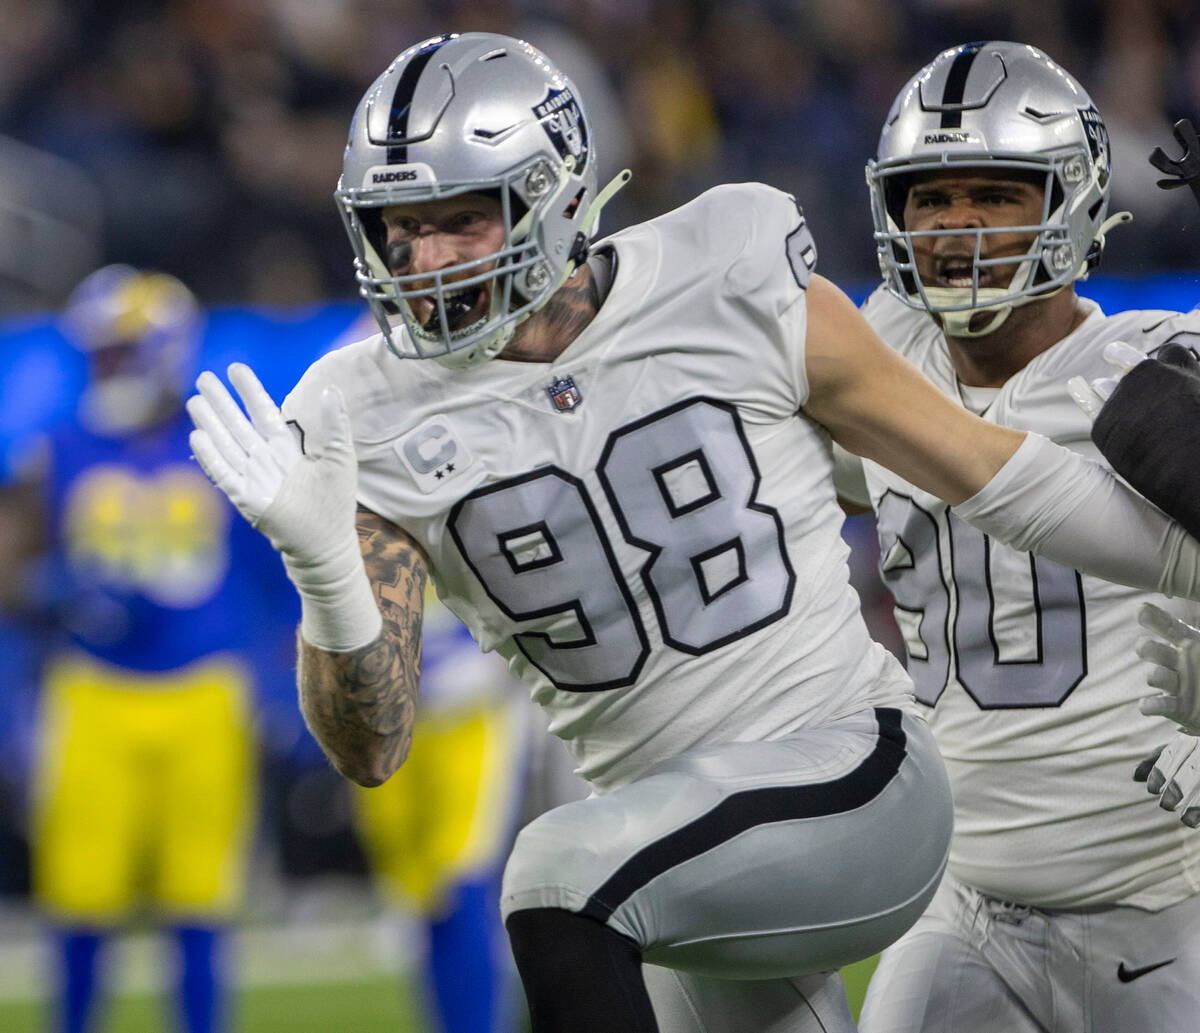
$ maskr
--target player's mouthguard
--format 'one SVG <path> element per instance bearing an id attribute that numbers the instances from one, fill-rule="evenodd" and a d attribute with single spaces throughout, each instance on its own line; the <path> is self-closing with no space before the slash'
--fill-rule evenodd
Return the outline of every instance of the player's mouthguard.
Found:
<path id="1" fill-rule="evenodd" d="M 450 330 L 461 329 L 459 325 L 475 308 L 483 291 L 483 286 L 476 286 L 452 294 L 448 293 L 442 295 L 447 324 Z M 442 327 L 439 307 L 435 302 L 428 320 L 422 325 L 424 330 L 431 333 L 441 332 Z"/>

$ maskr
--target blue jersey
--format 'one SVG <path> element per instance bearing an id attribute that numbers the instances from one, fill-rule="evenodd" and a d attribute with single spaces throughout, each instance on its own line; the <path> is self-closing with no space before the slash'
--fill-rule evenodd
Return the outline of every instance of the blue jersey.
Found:
<path id="1" fill-rule="evenodd" d="M 267 617 L 266 589 L 281 580 L 280 561 L 265 539 L 246 523 L 191 459 L 187 437 L 191 424 L 182 412 L 172 422 L 129 436 L 106 438 L 71 424 L 51 433 L 50 508 L 54 546 L 50 580 L 60 623 L 74 646 L 99 659 L 131 670 L 160 672 L 177 668 L 216 651 L 249 649 Z"/>

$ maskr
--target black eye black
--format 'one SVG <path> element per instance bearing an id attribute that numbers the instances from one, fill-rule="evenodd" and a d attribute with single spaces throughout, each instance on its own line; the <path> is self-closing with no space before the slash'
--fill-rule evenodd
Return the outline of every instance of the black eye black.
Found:
<path id="1" fill-rule="evenodd" d="M 410 264 L 412 256 L 412 244 L 405 240 L 393 240 L 387 244 L 387 265 L 389 269 L 404 269 Z"/>

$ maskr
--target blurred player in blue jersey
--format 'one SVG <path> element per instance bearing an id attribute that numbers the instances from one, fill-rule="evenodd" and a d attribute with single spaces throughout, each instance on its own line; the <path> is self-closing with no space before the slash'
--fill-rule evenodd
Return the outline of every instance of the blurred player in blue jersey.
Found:
<path id="1" fill-rule="evenodd" d="M 426 592 L 422 638 L 420 737 L 405 766 L 380 788 L 356 789 L 354 796 L 360 833 L 383 898 L 394 907 L 417 910 L 425 935 L 422 963 L 427 1004 L 438 1016 L 441 1033 L 501 1033 L 512 1028 L 514 999 L 508 991 L 514 974 L 500 918 L 500 881 L 520 813 L 529 711 L 503 661 L 494 654 L 483 654 L 464 626 L 437 599 L 431 589 Z"/>
<path id="2" fill-rule="evenodd" d="M 209 1033 L 226 1027 L 219 930 L 239 907 L 253 812 L 253 758 L 249 667 L 243 658 L 259 604 L 252 595 L 267 551 L 191 460 L 181 399 L 202 333 L 202 314 L 189 290 L 172 276 L 109 265 L 83 280 L 68 303 L 62 330 L 88 359 L 89 378 L 72 421 L 50 432 L 23 484 L 44 534 L 35 605 L 51 615 L 55 638 L 44 673 L 31 825 L 34 895 L 56 929 L 61 988 L 56 1029 L 69 1033 L 93 1029 L 103 988 L 102 950 L 107 936 L 145 908 L 173 930 L 179 951 L 178 1005 L 187 1033 Z"/>

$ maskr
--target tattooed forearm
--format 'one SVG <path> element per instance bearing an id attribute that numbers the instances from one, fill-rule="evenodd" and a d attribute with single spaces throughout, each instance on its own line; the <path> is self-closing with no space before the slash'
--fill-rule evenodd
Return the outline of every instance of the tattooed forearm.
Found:
<path id="1" fill-rule="evenodd" d="M 345 776 L 362 785 L 379 785 L 401 765 L 409 752 L 416 704 L 416 680 L 395 674 L 405 667 L 394 646 L 382 635 L 376 641 L 354 652 L 342 654 L 325 653 L 300 639 L 300 705 L 308 727 L 335 766 Z"/>
<path id="2" fill-rule="evenodd" d="M 307 724 L 337 769 L 359 784 L 378 785 L 387 779 L 407 757 L 411 742 L 420 673 L 421 620 L 427 567 L 420 549 L 404 532 L 371 512 L 359 510 L 358 529 L 365 566 L 381 611 L 383 629 L 376 641 L 349 653 L 329 653 L 300 641 L 300 702 Z"/>

